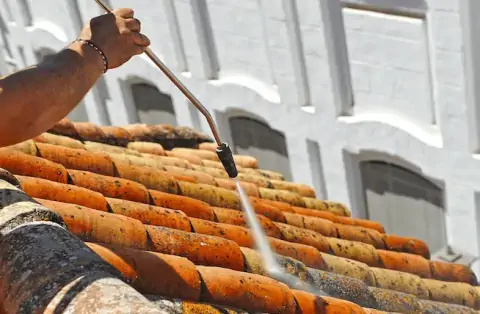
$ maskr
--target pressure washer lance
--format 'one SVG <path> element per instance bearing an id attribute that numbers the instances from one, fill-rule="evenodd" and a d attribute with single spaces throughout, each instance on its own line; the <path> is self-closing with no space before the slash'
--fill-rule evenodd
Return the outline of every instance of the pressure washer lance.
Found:
<path id="1" fill-rule="evenodd" d="M 204 116 L 206 119 L 212 132 L 218 147 L 217 146 L 216 152 L 221 162 L 230 178 L 237 178 L 238 172 L 233 156 L 232 152 L 228 144 L 221 141 L 216 125 L 210 113 L 206 108 L 190 91 L 169 69 L 161 60 L 158 56 L 151 51 L 148 47 L 145 52 L 145 53 L 150 59 L 191 102 Z M 102 0 L 95 0 L 98 5 L 104 10 L 110 14 L 113 10 Z"/>

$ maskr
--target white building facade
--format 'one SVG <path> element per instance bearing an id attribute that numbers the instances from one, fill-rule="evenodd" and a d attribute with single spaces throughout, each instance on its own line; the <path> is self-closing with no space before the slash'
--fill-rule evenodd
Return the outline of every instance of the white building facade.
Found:
<path id="1" fill-rule="evenodd" d="M 261 167 L 284 172 L 289 179 L 314 186 L 319 197 L 343 202 L 352 207 L 353 216 L 381 221 L 390 233 L 413 236 L 426 240 L 434 254 L 449 246 L 466 257 L 480 255 L 480 20 L 474 18 L 480 7 L 479 0 L 138 0 L 109 0 L 113 7 L 132 7 L 143 23 L 143 31 L 152 39 L 152 48 L 213 113 L 225 141 L 231 144 L 237 153 L 247 153 L 258 157 Z M 184 97 L 145 56 L 133 58 L 124 67 L 108 72 L 69 117 L 75 120 L 88 121 L 98 124 L 159 123 L 191 126 L 209 133 L 206 122 Z M 37 62 L 74 40 L 84 23 L 101 12 L 93 0 L 0 0 L 0 74 L 4 75 Z M 476 262 L 473 270 L 480 270 Z"/>

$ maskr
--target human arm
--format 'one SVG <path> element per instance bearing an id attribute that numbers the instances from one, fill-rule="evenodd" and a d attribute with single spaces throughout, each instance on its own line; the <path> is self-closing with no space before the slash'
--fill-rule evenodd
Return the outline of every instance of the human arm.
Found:
<path id="1" fill-rule="evenodd" d="M 36 65 L 17 72 L 0 79 L 0 146 L 8 146 L 28 139 L 43 133 L 68 114 L 83 98 L 103 73 L 104 65 L 100 53 L 83 42 L 74 42 L 58 53 L 47 60 Z M 149 44 L 149 39 L 140 33 L 140 22 L 133 18 L 133 11 L 129 9 L 120 9 L 111 14 L 103 15 L 93 19 L 83 30 L 79 38 L 90 40 L 103 51 L 108 61 L 110 69 L 115 68 L 126 62 L 133 56 L 143 53 Z"/>

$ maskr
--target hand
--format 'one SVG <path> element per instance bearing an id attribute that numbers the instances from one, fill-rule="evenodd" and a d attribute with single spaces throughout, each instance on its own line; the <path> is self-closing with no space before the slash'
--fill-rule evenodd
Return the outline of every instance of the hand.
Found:
<path id="1" fill-rule="evenodd" d="M 119 67 L 136 55 L 143 53 L 150 44 L 150 40 L 144 35 L 140 33 L 141 29 L 141 25 L 140 21 L 134 18 L 134 10 L 124 8 L 115 10 L 111 14 L 107 14 L 93 18 L 87 26 L 82 30 L 79 38 L 92 41 L 96 45 L 103 51 L 108 61 L 109 69 Z"/>

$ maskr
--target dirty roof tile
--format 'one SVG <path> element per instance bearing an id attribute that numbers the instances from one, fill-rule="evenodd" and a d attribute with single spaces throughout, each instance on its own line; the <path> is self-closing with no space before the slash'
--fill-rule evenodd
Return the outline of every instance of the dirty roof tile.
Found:
<path id="1" fill-rule="evenodd" d="M 341 203 L 316 199 L 312 187 L 285 181 L 281 174 L 258 168 L 258 160 L 249 156 L 235 155 L 242 185 L 246 189 L 281 267 L 299 281 L 289 283 L 290 288 L 278 281 L 278 276 L 265 270 L 263 258 L 256 249 L 234 188 L 215 153 L 215 145 L 202 135 L 188 128 L 176 128 L 165 125 L 150 126 L 141 124 L 122 127 L 99 127 L 89 123 L 72 123 L 64 119 L 49 132 L 27 142 L 0 149 L 0 178 L 16 185 L 35 198 L 38 203 L 4 181 L 7 188 L 0 201 L 15 203 L 0 210 L 0 227 L 8 233 L 23 226 L 30 231 L 30 221 L 47 220 L 66 227 L 119 272 L 110 271 L 112 278 L 90 287 L 74 301 L 74 308 L 83 308 L 76 300 L 84 300 L 95 289 L 122 291 L 135 302 L 127 306 L 137 306 L 153 313 L 156 305 L 157 312 L 180 313 L 238 313 L 246 311 L 269 311 L 273 313 L 344 313 L 397 312 L 408 313 L 453 312 L 466 313 L 480 305 L 476 278 L 471 270 L 460 265 L 429 261 L 429 247 L 421 240 L 388 234 L 380 223 L 350 217 L 350 210 Z M 119 273 L 135 288 L 155 302 L 150 303 L 132 290 L 119 287 Z M 71 281 L 61 283 L 61 291 L 70 286 Z M 9 310 L 20 304 L 7 301 Z M 58 306 L 59 299 L 50 304 Z"/>

